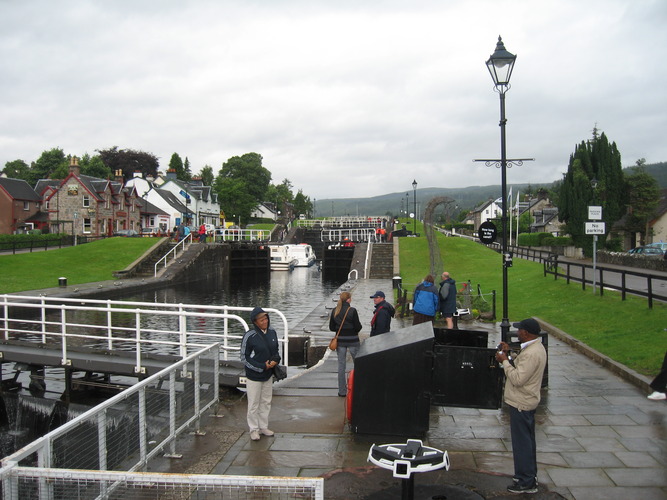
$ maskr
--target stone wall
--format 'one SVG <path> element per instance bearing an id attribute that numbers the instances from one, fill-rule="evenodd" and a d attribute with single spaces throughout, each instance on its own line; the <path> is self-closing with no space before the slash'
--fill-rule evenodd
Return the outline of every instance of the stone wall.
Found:
<path id="1" fill-rule="evenodd" d="M 650 256 L 638 254 L 631 254 L 624 252 L 618 252 L 598 251 L 597 256 L 597 262 L 615 265 L 627 266 L 642 269 L 667 272 L 667 260 L 659 256 Z"/>

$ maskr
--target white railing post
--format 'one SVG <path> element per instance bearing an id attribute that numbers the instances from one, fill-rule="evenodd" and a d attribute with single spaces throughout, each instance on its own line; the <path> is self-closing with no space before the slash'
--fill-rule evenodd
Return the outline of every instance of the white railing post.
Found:
<path id="1" fill-rule="evenodd" d="M 3 340 L 8 340 L 9 336 L 9 324 L 8 303 L 6 295 L 3 299 L 4 304 L 3 307 L 4 313 L 4 317 Z"/>
<path id="2" fill-rule="evenodd" d="M 141 373 L 145 373 L 145 369 L 141 365 L 141 350 L 142 346 L 141 339 L 141 329 L 140 320 L 141 314 L 139 309 L 135 309 L 135 340 L 136 360 L 135 373 L 139 374 Z"/>
<path id="3" fill-rule="evenodd" d="M 147 437 L 146 401 L 146 389 L 144 385 L 138 392 L 139 406 L 138 404 L 139 416 L 139 435 L 140 463 L 144 469 L 147 461 L 148 448 Z"/>
<path id="4" fill-rule="evenodd" d="M 46 343 L 46 314 L 45 301 L 43 297 L 42 297 L 40 301 L 41 313 L 41 325 L 42 339 L 42 343 Z"/>
<path id="5" fill-rule="evenodd" d="M 112 316 L 111 301 L 107 299 L 107 311 L 106 309 L 107 315 L 107 347 L 110 352 L 113 348 L 112 341 Z"/>
<path id="6" fill-rule="evenodd" d="M 106 418 L 106 409 L 98 414 L 97 422 L 98 440 L 98 450 L 99 470 L 107 470 L 107 451 L 106 428 L 107 419 Z"/>
<path id="7" fill-rule="evenodd" d="M 60 306 L 61 316 L 61 353 L 62 351 L 61 364 L 63 366 L 67 366 L 72 364 L 67 357 L 67 333 L 66 308 L 65 304 Z"/>

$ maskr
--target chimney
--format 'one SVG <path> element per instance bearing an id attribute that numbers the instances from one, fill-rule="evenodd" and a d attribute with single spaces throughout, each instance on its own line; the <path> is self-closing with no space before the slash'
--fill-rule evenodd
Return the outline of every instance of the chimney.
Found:
<path id="1" fill-rule="evenodd" d="M 169 169 L 167 172 L 166 176 L 167 180 L 177 180 L 177 174 L 175 169 Z"/>
<path id="2" fill-rule="evenodd" d="M 140 170 L 135 170 L 133 176 L 135 178 L 141 178 L 142 176 L 142 174 Z"/>
<path id="3" fill-rule="evenodd" d="M 76 156 L 72 156 L 70 160 L 69 170 L 70 174 L 77 176 L 81 175 L 80 174 L 80 168 L 78 164 L 78 159 Z"/>
<path id="4" fill-rule="evenodd" d="M 122 169 L 117 169 L 114 173 L 115 177 L 115 181 L 120 183 L 123 184 L 123 179 L 124 181 L 123 175 L 123 173 Z"/>

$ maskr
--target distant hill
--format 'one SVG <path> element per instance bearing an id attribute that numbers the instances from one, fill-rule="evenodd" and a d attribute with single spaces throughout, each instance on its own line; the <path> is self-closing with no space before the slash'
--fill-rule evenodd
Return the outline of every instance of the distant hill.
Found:
<path id="1" fill-rule="evenodd" d="M 404 192 L 398 192 L 367 198 L 317 199 L 315 208 L 317 217 L 329 216 L 382 215 L 390 213 L 394 215 L 398 214 L 401 208 L 405 209 L 406 192 L 409 200 L 408 212 L 414 212 L 413 190 L 408 190 Z M 421 188 L 416 190 L 419 214 L 423 213 L 422 203 L 427 202 L 436 196 L 445 196 L 455 199 L 454 204 L 459 207 L 452 213 L 458 213 L 463 210 L 470 210 L 485 201 L 499 198 L 501 194 L 501 185 L 490 185 L 488 186 L 474 186 L 462 188 Z M 661 188 L 667 188 L 667 161 L 662 163 L 650 164 L 645 165 L 646 171 L 656 179 Z M 552 188 L 555 182 L 543 184 L 511 184 L 508 188 L 508 193 L 511 186 L 514 197 L 520 192 L 525 192 L 529 188 L 533 191 L 538 187 Z M 637 167 L 627 167 L 623 170 L 626 175 L 631 175 Z"/>
<path id="2" fill-rule="evenodd" d="M 663 163 L 647 164 L 644 166 L 647 172 L 656 179 L 661 189 L 662 188 L 667 188 L 667 162 L 661 162 Z M 630 175 L 637 169 L 636 165 L 631 167 L 627 167 L 623 169 L 625 175 Z"/>

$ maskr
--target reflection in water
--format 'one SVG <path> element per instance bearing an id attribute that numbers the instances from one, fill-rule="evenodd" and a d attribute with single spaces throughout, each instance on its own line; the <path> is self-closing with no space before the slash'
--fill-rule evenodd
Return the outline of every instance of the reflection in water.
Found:
<path id="1" fill-rule="evenodd" d="M 181 284 L 166 288 L 126 296 L 121 300 L 167 303 L 181 303 L 209 305 L 251 307 L 259 306 L 279 309 L 286 317 L 290 328 L 292 328 L 307 316 L 316 306 L 327 298 L 341 283 L 322 280 L 322 274 L 315 265 L 308 268 L 296 268 L 291 272 L 271 272 L 270 281 L 239 275 L 232 277 L 227 284 L 216 276 L 210 276 L 200 281 Z"/>

